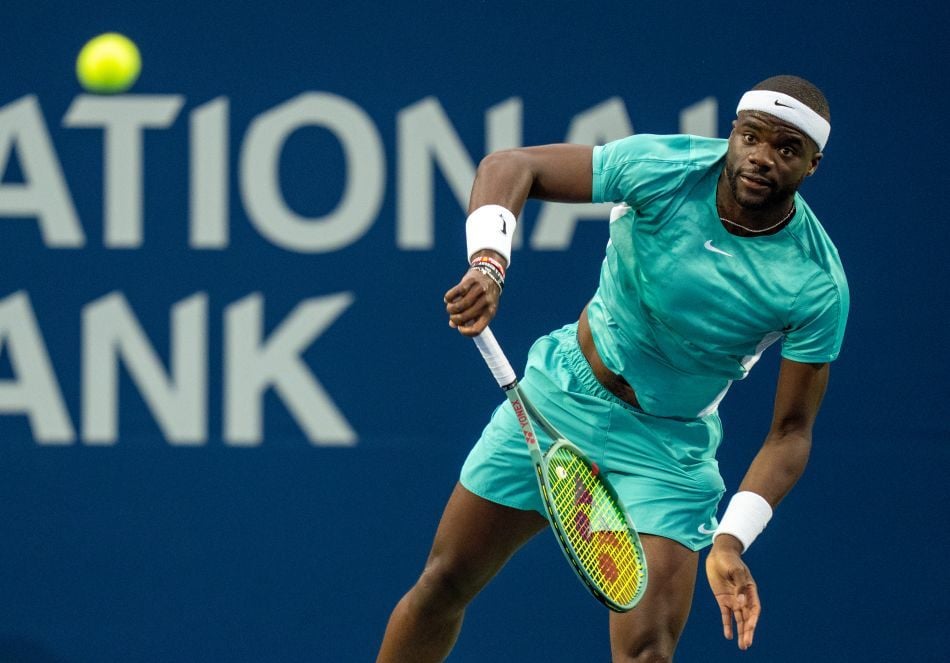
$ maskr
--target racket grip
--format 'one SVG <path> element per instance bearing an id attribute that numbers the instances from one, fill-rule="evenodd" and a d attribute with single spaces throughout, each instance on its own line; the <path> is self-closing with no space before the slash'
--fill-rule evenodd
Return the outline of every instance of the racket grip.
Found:
<path id="1" fill-rule="evenodd" d="M 500 387 L 504 388 L 516 383 L 516 374 L 490 329 L 486 327 L 481 333 L 473 339 L 487 365 Z"/>

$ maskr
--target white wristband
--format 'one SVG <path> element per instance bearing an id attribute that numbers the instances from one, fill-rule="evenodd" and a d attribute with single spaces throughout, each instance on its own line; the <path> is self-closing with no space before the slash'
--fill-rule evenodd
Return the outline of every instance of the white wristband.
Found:
<path id="1" fill-rule="evenodd" d="M 751 491 L 740 491 L 732 497 L 720 523 L 713 536 L 713 540 L 721 534 L 729 534 L 738 539 L 743 545 L 742 553 L 747 550 L 758 535 L 762 532 L 772 516 L 772 509 L 769 503 L 761 496 Z"/>
<path id="2" fill-rule="evenodd" d="M 466 223 L 466 234 L 468 258 L 470 262 L 475 253 L 484 249 L 490 249 L 500 254 L 506 260 L 506 267 L 510 265 L 512 240 L 517 222 L 513 213 L 501 205 L 484 205 L 473 211 L 468 217 Z"/>

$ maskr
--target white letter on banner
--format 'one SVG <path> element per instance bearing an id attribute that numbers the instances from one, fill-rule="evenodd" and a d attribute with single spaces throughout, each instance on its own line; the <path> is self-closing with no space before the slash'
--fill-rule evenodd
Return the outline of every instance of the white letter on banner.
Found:
<path id="1" fill-rule="evenodd" d="M 575 205 L 577 204 L 543 203 L 530 242 L 532 248 L 540 250 L 564 250 L 569 248 L 575 227 L 578 221 L 586 219 L 596 219 L 606 223 L 609 219 L 609 211 L 613 203 Z M 576 116 L 570 125 L 566 141 L 570 143 L 592 145 L 601 144 L 631 135 L 633 130 L 624 102 L 619 98 L 614 97 Z"/>
<path id="2" fill-rule="evenodd" d="M 435 182 L 434 166 L 436 162 L 460 205 L 459 225 L 464 228 L 464 216 L 477 166 L 468 153 L 436 97 L 429 97 L 400 111 L 397 118 L 398 170 L 397 197 L 397 247 L 406 250 L 430 250 L 434 244 L 434 214 Z M 522 101 L 516 97 L 490 108 L 486 120 L 486 146 L 488 151 L 521 146 Z"/>
<path id="3" fill-rule="evenodd" d="M 20 291 L 0 300 L 0 352 L 7 351 L 15 376 L 14 380 L 0 380 L 0 414 L 24 413 L 28 416 L 34 439 L 41 444 L 69 444 L 75 441 L 75 433 L 67 410 L 40 330 L 27 293 Z"/>
<path id="4" fill-rule="evenodd" d="M 714 138 L 718 136 L 718 107 L 717 100 L 713 97 L 708 97 L 680 111 L 679 119 L 679 129 L 680 133 Z"/>
<path id="5" fill-rule="evenodd" d="M 432 249 L 434 242 L 434 174 L 433 161 L 437 162 L 455 196 L 464 212 L 475 174 L 475 166 L 436 97 L 429 97 L 400 111 L 397 117 L 398 180 L 397 189 L 397 246 L 401 249 Z"/>
<path id="6" fill-rule="evenodd" d="M 192 248 L 207 249 L 223 249 L 229 245 L 228 205 L 229 195 L 229 171 L 228 167 L 229 151 L 228 137 L 229 133 L 229 103 L 227 97 L 220 97 L 195 109 L 190 116 L 190 237 L 189 244 Z"/>
<path id="7" fill-rule="evenodd" d="M 273 387 L 284 402 L 311 442 L 316 445 L 350 446 L 356 443 L 356 434 L 300 356 L 313 342 L 354 301 L 351 294 L 343 293 L 334 296 L 304 300 L 262 343 L 263 311 L 263 297 L 259 294 L 253 294 L 229 306 L 225 315 L 225 391 L 224 395 L 225 441 L 233 445 L 258 446 L 263 438 L 263 397 L 266 390 Z"/>
<path id="8" fill-rule="evenodd" d="M 44 242 L 47 247 L 80 247 L 85 244 L 85 238 L 59 162 L 45 123 L 36 97 L 31 95 L 22 98 L 0 109 L 0 217 L 37 216 Z M 3 184 L 2 179 L 14 147 L 18 154 L 24 182 Z"/>
<path id="9" fill-rule="evenodd" d="M 136 248 L 142 245 L 143 128 L 166 128 L 174 121 L 184 101 L 181 95 L 123 95 L 112 97 L 96 95 L 80 95 L 72 103 L 64 119 L 64 126 L 84 128 L 104 128 L 105 247 Z"/>
<path id="10" fill-rule="evenodd" d="M 335 251 L 352 244 L 364 235 L 375 221 L 382 203 L 385 184 L 385 158 L 381 138 L 372 120 L 361 108 L 345 98 L 333 94 L 309 92 L 301 95 L 257 117 L 249 127 L 242 148 L 240 160 L 240 178 L 242 199 L 251 221 L 264 236 L 279 247 L 294 251 L 316 253 Z M 288 207 L 282 195 L 279 178 L 280 157 L 284 143 L 294 131 L 308 125 L 327 128 L 340 142 L 346 161 L 345 185 L 340 202 L 330 215 L 311 218 L 300 216 Z M 312 179 L 315 187 L 321 184 L 320 172 L 315 172 Z"/>
<path id="11" fill-rule="evenodd" d="M 175 304 L 172 310 L 170 362 L 172 378 L 168 376 L 124 296 L 119 293 L 112 293 L 83 308 L 82 392 L 83 441 L 90 444 L 114 444 L 118 437 L 118 365 L 120 360 L 125 364 L 166 438 L 171 444 L 190 445 L 204 444 L 207 437 L 207 294 L 198 293 Z"/>

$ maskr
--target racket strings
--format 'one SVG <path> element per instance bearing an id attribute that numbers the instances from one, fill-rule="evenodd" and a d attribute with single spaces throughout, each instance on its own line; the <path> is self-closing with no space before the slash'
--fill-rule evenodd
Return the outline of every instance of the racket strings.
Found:
<path id="1" fill-rule="evenodd" d="M 547 463 L 548 484 L 551 490 L 550 498 L 564 537 L 573 550 L 577 561 L 592 583 L 610 600 L 619 605 L 629 604 L 639 592 L 645 576 L 644 562 L 641 551 L 629 529 L 625 513 L 604 484 L 604 480 L 567 447 L 554 450 Z"/>

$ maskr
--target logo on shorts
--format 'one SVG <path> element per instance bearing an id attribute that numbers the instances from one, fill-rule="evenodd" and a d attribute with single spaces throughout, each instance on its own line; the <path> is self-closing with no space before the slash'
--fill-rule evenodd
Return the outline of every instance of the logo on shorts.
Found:
<path id="1" fill-rule="evenodd" d="M 697 530 L 700 534 L 705 535 L 711 535 L 715 533 L 716 529 L 709 529 L 706 527 L 706 523 L 703 523 L 698 526 Z"/>

